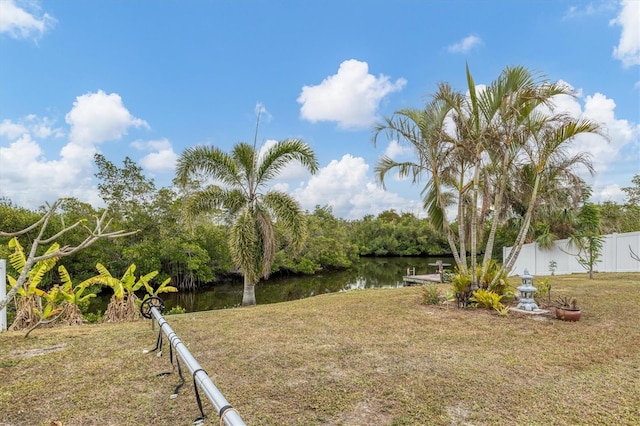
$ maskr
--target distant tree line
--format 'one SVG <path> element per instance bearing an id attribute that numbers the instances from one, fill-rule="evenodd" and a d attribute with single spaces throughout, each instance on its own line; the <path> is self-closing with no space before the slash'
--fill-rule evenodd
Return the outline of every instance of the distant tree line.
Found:
<path id="1" fill-rule="evenodd" d="M 319 167 L 311 147 L 296 138 L 261 147 L 256 144 L 258 124 L 253 144 L 237 143 L 229 153 L 210 146 L 187 148 L 178 161 L 174 186 L 159 189 L 128 156 L 120 168 L 100 154 L 95 154 L 99 194 L 107 207 L 101 209 L 74 199 L 66 201 L 51 219 L 47 232 L 54 236 L 69 223 L 98 216 L 106 209 L 114 230 L 138 231 L 126 238 L 100 241 L 66 259 L 65 267 L 76 281 L 89 277 L 98 262 L 118 277 L 133 263 L 141 271 L 159 271 L 158 280 L 170 278 L 173 285 L 184 291 L 242 274 L 248 303 L 257 280 L 273 273 L 312 274 L 322 270 L 349 268 L 359 256 L 452 256 L 470 291 L 477 289 L 490 264 L 498 265 L 489 287 L 495 286 L 502 275 L 511 269 L 524 243 L 535 241 L 544 246 L 560 238 L 596 242 L 599 234 L 640 230 L 640 174 L 633 178 L 630 186 L 621 189 L 627 194 L 626 204 L 589 202 L 591 189 L 577 173 L 578 166 L 594 172 L 590 153 L 569 150 L 576 138 L 586 134 L 605 136 L 599 123 L 574 118 L 554 109 L 554 97 L 573 94 L 570 88 L 560 82 L 554 83 L 522 66 L 506 67 L 492 83 L 479 91 L 468 66 L 466 70 L 467 87 L 460 91 L 443 82 L 422 107 L 400 109 L 373 126 L 373 142 L 386 137 L 411 149 L 412 160 L 399 162 L 383 155 L 374 169 L 381 185 L 391 171 L 421 187 L 425 217 L 390 210 L 351 221 L 335 217 L 329 206 L 318 206 L 311 212 L 303 212 L 296 201 L 268 184 L 292 161 L 298 162 L 313 174 Z M 0 231 L 10 233 L 36 222 L 47 209 L 29 210 L 0 199 Z M 77 245 L 85 237 L 78 229 L 69 230 L 61 244 Z M 503 265 L 491 261 L 502 258 L 502 246 L 513 246 Z M 7 255 L 6 241 L 0 239 L 0 258 Z M 22 238 L 34 238 L 27 233 Z"/>
<path id="2" fill-rule="evenodd" d="M 64 259 L 64 265 L 74 280 L 81 281 L 95 275 L 96 264 L 101 263 L 117 276 L 124 274 L 131 264 L 136 264 L 138 271 L 159 271 L 158 282 L 171 277 L 171 284 L 183 290 L 210 285 L 237 275 L 227 245 L 228 225 L 203 218 L 188 224 L 182 215 L 183 199 L 173 190 L 168 188 L 156 189 L 152 181 L 142 175 L 142 170 L 129 158 L 125 159 L 123 168 L 119 168 L 97 154 L 101 193 L 114 220 L 113 229 L 140 230 L 135 234 L 122 239 L 98 241 L 91 246 Z M 307 245 L 295 256 L 284 246 L 278 248 L 272 270 L 276 274 L 312 274 L 322 271 L 350 268 L 360 256 L 451 256 L 446 236 L 434 229 L 428 219 L 388 210 L 376 215 L 367 215 L 357 220 L 347 220 L 335 217 L 330 206 L 318 206 L 311 212 L 305 212 L 308 231 Z M 632 202 L 621 204 L 609 201 L 599 204 L 588 204 L 599 213 L 601 233 L 640 231 L 640 203 L 633 197 L 640 193 L 640 175 L 634 179 L 634 186 L 624 188 Z M 549 239 L 570 238 L 579 228 L 580 201 L 552 211 L 541 211 L 535 216 L 527 242 L 543 242 Z M 0 230 L 7 232 L 25 228 L 40 219 L 45 209 L 27 209 L 16 205 L 7 199 L 0 199 Z M 64 203 L 49 225 L 48 234 L 52 236 L 71 223 L 100 216 L 104 210 L 72 199 Z M 497 229 L 495 247 L 512 246 L 519 229 L 519 218 L 514 218 Z M 74 229 L 65 234 L 64 244 L 77 245 L 86 237 L 81 230 Z M 0 258 L 8 258 L 8 238 L 0 239 Z M 45 279 L 54 284 L 60 280 L 52 270 Z M 26 246 L 34 236 L 28 233 L 22 237 Z M 501 249 L 492 254 L 501 261 Z"/>

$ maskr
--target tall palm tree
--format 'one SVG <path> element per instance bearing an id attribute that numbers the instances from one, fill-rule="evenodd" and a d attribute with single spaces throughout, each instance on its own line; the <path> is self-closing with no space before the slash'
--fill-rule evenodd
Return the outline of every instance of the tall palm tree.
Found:
<path id="1" fill-rule="evenodd" d="M 543 106 L 550 107 L 553 97 L 560 94 L 569 94 L 567 86 L 551 83 L 533 74 L 523 66 L 508 67 L 486 88 L 479 91 L 467 65 L 466 71 L 467 81 L 467 94 L 460 103 L 460 94 L 450 100 L 445 93 L 438 92 L 435 96 L 456 106 L 454 123 L 464 130 L 458 143 L 465 148 L 463 154 L 471 164 L 472 179 L 468 188 L 469 193 L 468 214 L 470 218 L 469 231 L 472 284 L 476 285 L 479 278 L 475 275 L 477 254 L 482 242 L 480 238 L 486 220 L 490 218 L 491 224 L 485 247 L 482 268 L 486 269 L 492 254 L 496 231 L 500 216 L 495 214 L 489 217 L 488 213 L 491 207 L 497 212 L 502 211 L 506 186 L 523 143 L 531 132 L 529 128 L 532 113 Z"/>
<path id="2" fill-rule="evenodd" d="M 427 180 L 422 189 L 423 206 L 428 213 L 429 220 L 435 228 L 445 233 L 458 268 L 462 271 L 466 271 L 466 264 L 460 256 L 454 234 L 447 219 L 446 209 L 452 205 L 455 194 L 451 190 L 458 174 L 457 163 L 446 160 L 451 158 L 453 148 L 451 137 L 446 131 L 446 119 L 451 109 L 447 104 L 434 100 L 421 109 L 410 108 L 399 110 L 391 117 L 376 125 L 373 136 L 374 145 L 381 133 L 386 133 L 389 138 L 410 144 L 418 161 L 398 162 L 387 156 L 382 156 L 375 169 L 377 179 L 384 186 L 385 175 L 395 169 L 400 177 L 412 177 L 413 184 L 418 184 L 425 176 Z M 448 86 L 443 85 L 442 90 L 448 90 Z"/>
<path id="3" fill-rule="evenodd" d="M 576 120 L 566 115 L 558 114 L 552 116 L 537 111 L 530 114 L 529 120 L 531 125 L 525 142 L 522 147 L 524 155 L 521 160 L 532 167 L 534 173 L 530 193 L 527 198 L 527 207 L 520 231 L 502 269 L 508 271 L 513 267 L 526 238 L 537 201 L 542 179 L 547 175 L 574 177 L 573 170 L 578 165 L 584 165 L 590 173 L 594 173 L 589 153 L 583 152 L 572 154 L 568 153 L 568 145 L 577 135 L 590 133 L 595 134 L 601 134 L 601 126 L 593 121 L 584 119 Z"/>
<path id="4" fill-rule="evenodd" d="M 419 175 L 424 174 L 428 180 L 422 192 L 425 205 L 438 208 L 429 211 L 432 220 L 442 223 L 437 215 L 444 213 L 446 208 L 457 203 L 458 240 L 450 243 L 460 272 L 472 274 L 472 289 L 477 288 L 476 259 L 486 221 L 491 221 L 483 262 L 484 270 L 491 257 L 497 226 L 515 206 L 510 203 L 508 190 L 516 186 L 514 181 L 522 171 L 530 171 L 529 189 L 520 200 L 510 200 L 522 205 L 523 218 L 516 243 L 517 248 L 509 255 L 505 269 L 510 270 L 528 231 L 542 177 L 556 175 L 571 179 L 573 167 L 579 163 L 591 168 L 586 154 L 567 156 L 566 145 L 580 133 L 599 133 L 597 124 L 584 120 L 575 120 L 553 112 L 553 96 L 570 93 L 566 86 L 549 82 L 534 75 L 523 67 L 507 67 L 493 83 L 483 89 L 477 88 L 467 66 L 467 93 L 452 90 L 447 84 L 441 84 L 424 110 L 401 110 L 375 128 L 374 142 L 381 131 L 386 130 L 389 137 L 408 142 L 415 148 L 417 161 L 400 163 L 387 158 L 380 159 L 376 170 L 380 182 L 391 169 L 397 169 L 401 176 L 413 175 L 413 183 L 419 182 Z M 467 242 L 470 256 L 470 272 L 467 264 Z"/>
<path id="5" fill-rule="evenodd" d="M 485 270 L 492 255 L 494 242 L 500 215 L 504 213 L 505 201 L 505 192 L 510 181 L 509 176 L 518 171 L 514 170 L 515 160 L 522 146 L 523 134 L 526 130 L 527 119 L 534 110 L 542 106 L 549 107 L 553 96 L 561 94 L 570 94 L 566 86 L 548 82 L 521 66 L 505 68 L 497 79 L 485 90 L 479 94 L 478 107 L 486 127 L 485 131 L 487 135 L 486 152 L 490 160 L 482 172 L 491 176 L 485 179 L 492 185 L 491 192 L 484 188 L 490 199 L 483 197 L 484 204 L 490 204 L 496 214 L 492 217 L 490 229 L 485 248 L 485 253 L 482 266 Z M 472 77 L 467 78 L 472 83 Z"/>
<path id="6" fill-rule="evenodd" d="M 237 143 L 229 154 L 215 147 L 201 146 L 186 149 L 178 160 L 176 174 L 177 183 L 186 188 L 194 179 L 208 178 L 215 182 L 190 194 L 186 206 L 189 216 L 209 212 L 223 212 L 231 224 L 228 242 L 232 259 L 244 277 L 243 306 L 256 305 L 255 286 L 261 278 L 269 275 L 277 248 L 275 225 L 295 250 L 302 250 L 306 237 L 306 223 L 304 215 L 297 202 L 289 194 L 268 188 L 268 182 L 273 179 L 291 162 L 297 161 L 313 174 L 318 170 L 318 162 L 312 149 L 304 142 L 298 139 L 287 139 L 276 143 L 261 152 L 247 143 Z"/>

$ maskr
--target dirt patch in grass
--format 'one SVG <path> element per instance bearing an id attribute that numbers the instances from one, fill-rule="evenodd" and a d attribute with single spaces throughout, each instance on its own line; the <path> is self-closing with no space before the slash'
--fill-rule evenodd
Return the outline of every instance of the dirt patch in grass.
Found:
<path id="1" fill-rule="evenodd" d="M 381 425 L 390 424 L 394 417 L 385 408 L 386 402 L 381 400 L 364 400 L 356 403 L 352 409 L 344 411 L 336 418 L 325 423 L 324 424 L 328 426 L 341 425 Z"/>
<path id="2" fill-rule="evenodd" d="M 599 274 L 590 282 L 585 274 L 551 277 L 553 299 L 561 294 L 578 297 L 584 317 L 577 323 L 562 322 L 549 316 L 543 322 L 528 315 L 509 315 L 505 319 L 488 311 L 419 305 L 420 288 L 360 290 L 271 305 L 170 316 L 166 320 L 248 425 L 505 425 L 542 424 L 637 425 L 640 414 L 640 274 L 630 274 Z M 175 400 L 168 398 L 179 381 L 175 374 L 157 378 L 157 374 L 171 369 L 166 339 L 162 358 L 141 352 L 154 346 L 159 329 L 152 330 L 149 322 L 93 325 L 36 330 L 28 340 L 13 332 L 0 333 L 0 421 L 13 425 L 50 425 L 53 420 L 66 425 L 190 425 L 199 414 L 190 377 Z M 209 425 L 219 422 L 213 408 L 205 398 L 204 403 Z M 24 356 L 36 350 L 39 356 Z"/>
<path id="3" fill-rule="evenodd" d="M 61 344 L 39 348 L 30 349 L 22 350 L 15 350 L 10 353 L 10 356 L 20 359 L 28 358 L 36 356 L 44 355 L 51 352 L 60 351 L 64 349 L 67 345 L 65 343 Z"/>

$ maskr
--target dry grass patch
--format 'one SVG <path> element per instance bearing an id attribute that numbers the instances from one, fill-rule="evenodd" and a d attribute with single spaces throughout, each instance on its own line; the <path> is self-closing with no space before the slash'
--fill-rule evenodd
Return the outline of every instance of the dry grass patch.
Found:
<path id="1" fill-rule="evenodd" d="M 578 297 L 584 316 L 578 323 L 565 323 L 549 317 L 542 321 L 518 314 L 503 318 L 489 312 L 419 305 L 420 288 L 360 290 L 271 305 L 170 316 L 168 322 L 248 425 L 496 425 L 544 424 L 636 425 L 640 419 L 640 274 L 598 274 L 592 282 L 584 274 L 552 277 L 552 298 L 564 294 Z M 189 379 L 178 399 L 168 399 L 178 381 L 175 375 L 158 378 L 154 375 L 170 369 L 166 344 L 163 358 L 142 354 L 142 349 L 154 346 L 156 334 L 146 322 L 37 329 L 28 340 L 15 333 L 0 333 L 0 413 L 8 424 L 48 425 L 57 420 L 65 425 L 130 424 L 187 425 L 199 414 Z M 204 401 L 211 425 L 217 419 L 209 402 Z M 40 356 L 23 356 L 29 350 L 42 350 Z"/>

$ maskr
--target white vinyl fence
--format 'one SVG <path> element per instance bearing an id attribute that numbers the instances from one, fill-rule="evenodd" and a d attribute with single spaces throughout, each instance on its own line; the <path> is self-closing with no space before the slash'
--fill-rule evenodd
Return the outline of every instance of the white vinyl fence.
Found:
<path id="1" fill-rule="evenodd" d="M 0 300 L 4 300 L 6 296 L 6 259 L 0 259 Z M 7 311 L 5 306 L 0 312 L 0 332 L 7 330 L 7 317 L 6 315 Z"/>
<path id="2" fill-rule="evenodd" d="M 525 244 L 520 253 L 511 272 L 512 275 L 521 275 L 526 268 L 531 275 L 551 275 L 550 262 L 554 260 L 557 264 L 555 274 L 585 273 L 586 269 L 578 262 L 576 256 L 570 255 L 578 253 L 576 249 L 568 247 L 568 239 L 556 240 L 554 248 L 543 250 L 535 243 Z M 630 252 L 629 247 L 640 256 L 640 231 L 620 234 L 615 233 L 604 236 L 604 243 L 600 261 L 594 265 L 594 271 L 603 272 L 640 272 L 640 262 L 632 258 Z M 503 262 L 509 254 L 511 247 L 503 247 Z"/>

